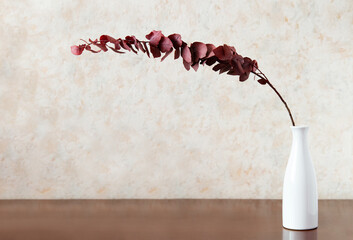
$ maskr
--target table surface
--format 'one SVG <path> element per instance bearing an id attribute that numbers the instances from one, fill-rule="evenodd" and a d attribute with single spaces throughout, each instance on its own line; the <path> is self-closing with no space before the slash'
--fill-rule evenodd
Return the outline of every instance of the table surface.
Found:
<path id="1" fill-rule="evenodd" d="M 212 240 L 242 239 L 251 240 L 275 240 L 279 239 L 302 240 L 318 239 L 323 240 L 353 240 L 353 200 L 319 200 L 319 229 L 310 231 L 290 231 L 282 228 L 281 215 L 281 200 L 182 200 L 0 200 L 0 239 L 10 240 L 15 239 L 38 240 L 63 239 L 100 239 L 107 240 L 112 239 L 127 240 L 132 239 L 171 240 L 175 239 Z"/>

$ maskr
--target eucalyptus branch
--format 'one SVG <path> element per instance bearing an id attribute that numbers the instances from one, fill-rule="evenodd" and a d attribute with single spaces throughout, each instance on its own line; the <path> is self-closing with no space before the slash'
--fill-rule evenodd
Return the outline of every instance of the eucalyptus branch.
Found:
<path id="1" fill-rule="evenodd" d="M 110 50 L 122 54 L 127 51 L 131 51 L 137 54 L 139 50 L 151 57 L 150 54 L 155 58 L 161 57 L 163 52 L 162 61 L 174 51 L 174 59 L 182 58 L 184 66 L 188 71 L 192 68 L 197 71 L 200 64 L 210 66 L 214 65 L 212 69 L 220 74 L 225 73 L 232 75 L 239 76 L 239 81 L 244 82 L 249 78 L 250 72 L 261 78 L 257 80 L 260 84 L 264 85 L 268 84 L 275 92 L 285 106 L 289 114 L 293 127 L 295 124 L 291 112 L 286 102 L 274 86 L 270 82 L 266 76 L 258 67 L 257 61 L 253 60 L 248 57 L 244 57 L 237 53 L 234 47 L 225 44 L 217 47 L 212 44 L 207 44 L 200 42 L 194 42 L 189 45 L 185 42 L 181 40 L 180 34 L 172 34 L 167 37 L 163 35 L 161 31 L 153 31 L 145 37 L 150 41 L 140 41 L 134 36 L 126 36 L 125 39 L 120 38 L 116 39 L 107 35 L 102 35 L 99 39 L 86 41 L 81 39 L 85 44 L 71 46 L 71 52 L 75 55 L 81 55 L 84 50 L 90 51 L 94 53 L 103 52 Z M 97 50 L 93 50 L 91 46 L 95 46 Z"/>

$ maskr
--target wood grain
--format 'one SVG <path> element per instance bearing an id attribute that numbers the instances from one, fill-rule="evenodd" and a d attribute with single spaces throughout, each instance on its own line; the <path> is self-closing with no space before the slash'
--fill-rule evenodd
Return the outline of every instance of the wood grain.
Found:
<path id="1" fill-rule="evenodd" d="M 124 239 L 128 240 L 147 239 L 155 240 L 162 239 L 190 239 L 197 240 L 218 239 L 222 240 L 231 239 L 264 240 L 288 239 L 293 240 L 313 239 L 326 240 L 326 239 L 353 240 L 353 200 L 327 200 L 319 201 L 319 229 L 314 231 L 289 231 L 282 228 L 281 221 L 281 200 L 275 200 L 0 200 L 0 239 L 17 239 L 36 240 L 43 239 L 47 240 L 81 239 Z"/>

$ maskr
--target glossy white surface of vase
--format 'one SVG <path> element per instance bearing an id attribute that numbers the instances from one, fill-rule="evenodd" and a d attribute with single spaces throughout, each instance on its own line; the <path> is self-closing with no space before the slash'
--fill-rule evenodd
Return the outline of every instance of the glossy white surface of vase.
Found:
<path id="1" fill-rule="evenodd" d="M 289 159 L 287 165 L 284 179 L 283 190 L 282 215 L 283 227 L 295 230 L 306 230 L 318 228 L 318 201 L 316 177 L 314 168 L 309 151 L 308 140 L 308 132 L 309 128 L 306 126 L 291 127 L 293 136 L 292 145 Z"/>

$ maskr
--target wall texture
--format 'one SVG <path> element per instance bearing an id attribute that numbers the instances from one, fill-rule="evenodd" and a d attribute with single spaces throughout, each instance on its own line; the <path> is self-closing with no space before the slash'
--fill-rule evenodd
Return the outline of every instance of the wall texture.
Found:
<path id="1" fill-rule="evenodd" d="M 95 38 L 107 33 L 120 38 L 132 34 L 141 39 L 154 28 L 168 34 L 179 32 L 186 42 L 198 41 L 234 45 L 240 54 L 257 59 L 261 68 L 289 103 L 297 123 L 310 126 L 310 148 L 317 174 L 319 198 L 353 198 L 353 30 L 353 0 L 281 1 L 182 0 L 120 1 L 19 1 L 1 0 L 0 8 L 0 198 L 281 198 L 282 182 L 291 143 L 290 121 L 285 108 L 268 86 L 263 86 L 250 79 L 242 84 L 229 75 L 218 75 L 209 68 L 201 66 L 197 73 L 185 71 L 180 60 L 167 59 L 163 62 L 140 55 L 120 55 L 110 52 L 95 55 L 85 52 L 80 58 L 70 54 L 70 46 L 79 43 L 79 39 Z"/>

